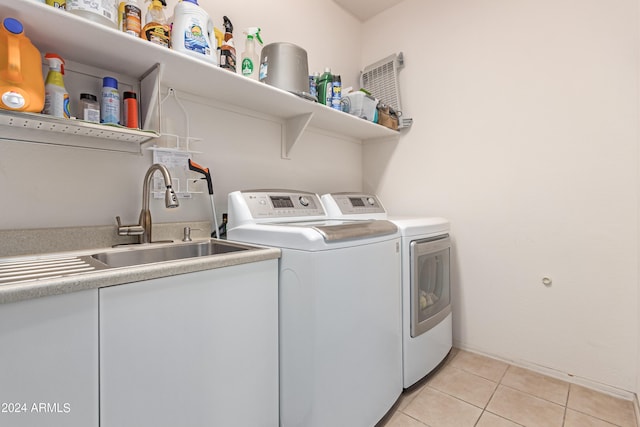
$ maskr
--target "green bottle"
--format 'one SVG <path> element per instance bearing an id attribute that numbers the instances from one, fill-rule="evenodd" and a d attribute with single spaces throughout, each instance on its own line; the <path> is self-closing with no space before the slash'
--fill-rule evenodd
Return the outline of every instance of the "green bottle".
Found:
<path id="1" fill-rule="evenodd" d="M 320 104 L 331 106 L 332 92 L 332 87 L 333 77 L 331 73 L 331 69 L 327 67 L 322 75 L 318 79 L 317 85 L 318 101 Z"/>

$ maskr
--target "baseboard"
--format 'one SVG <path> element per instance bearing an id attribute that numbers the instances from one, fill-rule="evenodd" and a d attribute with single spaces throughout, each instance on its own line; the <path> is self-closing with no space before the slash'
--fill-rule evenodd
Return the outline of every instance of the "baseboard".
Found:
<path id="1" fill-rule="evenodd" d="M 538 365 L 531 362 L 520 360 L 513 360 L 477 349 L 454 340 L 454 347 L 481 355 L 523 368 L 548 376 L 581 386 L 629 401 L 633 401 L 636 408 L 636 419 L 638 419 L 638 411 L 640 411 L 638 407 L 638 397 L 635 393 L 601 383 L 596 381 L 562 372 L 554 369 Z"/>

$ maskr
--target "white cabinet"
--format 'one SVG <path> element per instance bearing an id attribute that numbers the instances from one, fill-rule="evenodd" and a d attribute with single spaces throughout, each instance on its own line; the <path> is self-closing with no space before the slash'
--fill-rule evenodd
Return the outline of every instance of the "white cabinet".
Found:
<path id="1" fill-rule="evenodd" d="M 5 426 L 89 427 L 98 425 L 98 290 L 89 290 L 0 305 L 0 425 Z"/>
<path id="2" fill-rule="evenodd" d="M 278 426 L 278 260 L 269 260 L 100 289 L 100 387 L 101 427 L 224 426 L 245 427 Z"/>
<path id="3" fill-rule="evenodd" d="M 291 149 L 308 126 L 312 126 L 337 134 L 363 141 L 385 139 L 397 139 L 400 133 L 387 128 L 316 103 L 310 102 L 282 90 L 251 80 L 178 52 L 130 36 L 116 30 L 99 25 L 71 14 L 34 1 L 0 0 L 0 12 L 5 16 L 11 16 L 22 21 L 27 35 L 42 52 L 50 51 L 60 54 L 63 58 L 129 76 L 142 76 L 156 64 L 162 64 L 161 81 L 165 86 L 214 100 L 221 104 L 274 117 L 282 121 L 282 156 L 287 157 Z"/>

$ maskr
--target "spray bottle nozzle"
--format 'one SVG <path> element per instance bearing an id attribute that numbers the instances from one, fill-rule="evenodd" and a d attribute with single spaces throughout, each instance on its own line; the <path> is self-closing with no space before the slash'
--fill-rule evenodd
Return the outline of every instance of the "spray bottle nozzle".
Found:
<path id="1" fill-rule="evenodd" d="M 45 60 L 47 60 L 48 64 L 49 67 L 53 69 L 60 69 L 60 73 L 64 76 L 64 68 L 65 62 L 63 58 L 56 54 L 52 53 L 46 53 L 45 56 Z"/>
<path id="2" fill-rule="evenodd" d="M 223 16 L 223 25 L 225 29 L 225 32 L 230 33 L 234 32 L 233 31 L 233 26 L 230 20 L 227 16 Z"/>
<path id="3" fill-rule="evenodd" d="M 249 37 L 254 38 L 258 40 L 258 41 L 262 46 L 263 42 L 261 38 L 260 33 L 261 29 L 258 27 L 249 27 L 246 32 L 248 38 Z"/>
<path id="4" fill-rule="evenodd" d="M 149 2 L 151 3 L 149 6 L 149 10 L 154 9 L 161 9 L 164 7 L 166 7 L 166 1 L 164 0 L 145 0 L 145 3 Z"/>

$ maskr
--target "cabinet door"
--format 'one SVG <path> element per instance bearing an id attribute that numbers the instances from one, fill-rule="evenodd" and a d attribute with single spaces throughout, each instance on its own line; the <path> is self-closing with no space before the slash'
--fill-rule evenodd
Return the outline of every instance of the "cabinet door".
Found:
<path id="1" fill-rule="evenodd" d="M 100 395 L 102 427 L 222 426 L 247 427 L 278 426 L 277 260 L 265 261 L 175 276 L 100 289 Z"/>
<path id="2" fill-rule="evenodd" d="M 88 290 L 0 305 L 0 425 L 16 427 L 24 426 L 71 427 L 98 426 L 98 290 Z"/>

